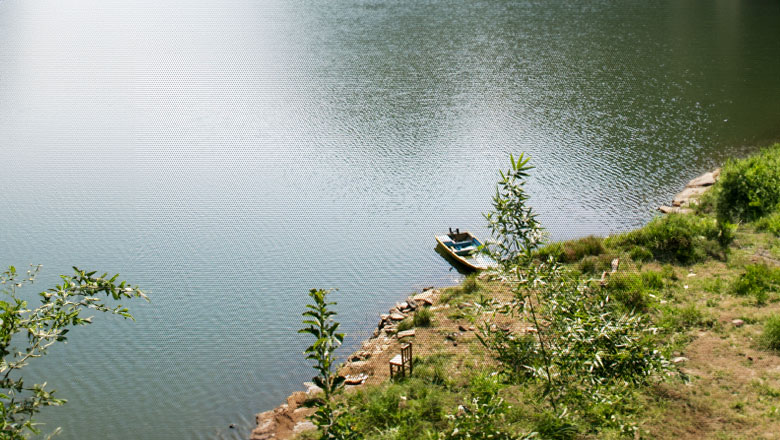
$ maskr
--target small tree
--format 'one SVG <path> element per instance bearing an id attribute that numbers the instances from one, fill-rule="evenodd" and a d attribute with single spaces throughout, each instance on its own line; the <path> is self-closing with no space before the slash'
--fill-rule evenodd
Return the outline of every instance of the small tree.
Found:
<path id="1" fill-rule="evenodd" d="M 337 314 L 328 307 L 337 304 L 333 302 L 327 302 L 326 297 L 332 291 L 317 289 L 310 289 L 309 296 L 314 300 L 314 304 L 305 305 L 307 309 L 302 315 L 308 318 L 302 322 L 309 326 L 301 329 L 298 333 L 309 333 L 316 338 L 315 342 L 305 350 L 306 358 L 315 361 L 313 367 L 319 374 L 313 378 L 314 383 L 323 390 L 324 398 L 313 402 L 318 410 L 311 416 L 312 422 L 322 430 L 322 440 L 347 440 L 359 438 L 349 425 L 349 419 L 341 405 L 333 403 L 333 397 L 343 389 L 345 378 L 337 374 L 337 358 L 334 351 L 343 343 L 344 334 L 336 332 L 340 324 L 331 318 Z"/>
<path id="2" fill-rule="evenodd" d="M 3 297 L 0 301 L 0 353 L 2 357 L 0 364 L 0 409 L 2 438 L 14 440 L 24 439 L 30 433 L 40 433 L 32 417 L 44 407 L 62 405 L 67 401 L 53 397 L 53 391 L 46 390 L 46 383 L 27 385 L 19 373 L 33 359 L 43 356 L 53 344 L 67 341 L 66 334 L 75 326 L 90 324 L 93 317 L 82 317 L 81 313 L 86 309 L 110 313 L 133 319 L 132 315 L 121 304 L 110 308 L 99 295 L 103 294 L 117 300 L 124 298 L 140 297 L 149 300 L 138 287 L 128 286 L 125 281 L 117 284 L 118 274 L 108 279 L 107 274 L 95 277 L 95 272 L 86 272 L 74 267 L 74 276 L 61 275 L 63 283 L 40 293 L 41 305 L 31 309 L 27 302 L 18 296 L 18 289 L 34 282 L 41 266 L 34 266 L 22 277 L 12 266 L 0 276 L 0 292 Z"/>
<path id="3" fill-rule="evenodd" d="M 516 161 L 512 156 L 510 170 L 502 174 L 493 203 L 494 211 L 486 215 L 495 242 L 485 245 L 485 251 L 499 263 L 497 274 L 511 286 L 515 301 L 506 313 L 519 313 L 530 317 L 535 327 L 536 344 L 526 336 L 507 334 L 486 322 L 480 328 L 479 341 L 492 352 L 512 379 L 521 380 L 529 377 L 543 380 L 544 392 L 556 414 L 561 400 L 579 403 L 600 399 L 611 390 L 643 382 L 655 372 L 662 371 L 669 365 L 655 349 L 651 336 L 655 331 L 643 317 L 632 312 L 626 313 L 614 306 L 605 292 L 576 277 L 568 276 L 552 258 L 542 262 L 534 260 L 534 252 L 544 240 L 544 233 L 531 208 L 526 205 L 527 197 L 523 188 L 530 167 L 522 155 Z"/>

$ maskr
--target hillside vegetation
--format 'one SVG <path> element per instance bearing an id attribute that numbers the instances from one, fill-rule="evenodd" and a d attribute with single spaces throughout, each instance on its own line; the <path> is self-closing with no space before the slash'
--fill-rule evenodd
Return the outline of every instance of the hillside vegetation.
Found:
<path id="1" fill-rule="evenodd" d="M 351 437 L 376 440 L 441 439 L 605 439 L 620 438 L 701 439 L 771 439 L 780 434 L 780 143 L 749 158 L 727 162 L 719 179 L 692 213 L 658 216 L 641 229 L 606 238 L 590 237 L 542 246 L 541 230 L 526 202 L 523 184 L 530 168 L 520 157 L 502 176 L 489 220 L 496 242 L 488 250 L 502 266 L 498 273 L 468 276 L 460 286 L 444 289 L 425 314 L 404 324 L 404 329 L 416 328 L 414 339 L 415 364 L 413 377 L 356 387 L 335 397 L 341 407 L 339 426 L 347 428 Z M 325 429 L 299 434 L 300 439 L 339 438 Z M 399 340 L 390 349 L 398 352 Z"/>

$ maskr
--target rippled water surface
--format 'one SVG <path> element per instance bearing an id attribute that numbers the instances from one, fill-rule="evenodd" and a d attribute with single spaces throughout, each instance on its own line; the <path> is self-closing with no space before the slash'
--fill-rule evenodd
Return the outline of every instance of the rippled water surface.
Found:
<path id="1" fill-rule="evenodd" d="M 295 333 L 309 287 L 338 287 L 339 306 L 351 349 L 373 328 L 378 313 L 417 288 L 453 283 L 459 277 L 435 251 L 433 235 L 452 225 L 485 235 L 484 220 L 499 169 L 507 166 L 509 153 L 527 152 L 537 167 L 529 184 L 532 202 L 554 239 L 621 231 L 641 225 L 691 177 L 780 136 L 780 41 L 776 33 L 780 7 L 776 1 L 687 0 L 558 2 L 552 1 L 363 1 L 233 0 L 227 1 L 7 0 L 0 2 L 0 192 L 5 215 L 0 216 L 0 265 L 40 263 L 46 268 L 38 287 L 47 287 L 72 265 L 119 273 L 149 290 L 152 303 L 132 302 L 136 323 L 100 316 L 92 327 L 72 332 L 71 343 L 56 348 L 28 373 L 46 379 L 69 403 L 41 414 L 47 430 L 63 426 L 62 439 L 125 439 L 240 438 L 247 435 L 254 413 L 272 408 L 312 375 L 300 355 L 306 341 Z"/>

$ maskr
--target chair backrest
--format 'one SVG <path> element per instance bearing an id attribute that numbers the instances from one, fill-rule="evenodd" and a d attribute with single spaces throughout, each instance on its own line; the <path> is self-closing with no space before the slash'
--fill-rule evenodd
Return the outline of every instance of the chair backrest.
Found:
<path id="1" fill-rule="evenodd" d="M 405 362 L 411 360 L 412 356 L 412 343 L 408 343 L 401 347 L 401 351 L 402 361 Z"/>

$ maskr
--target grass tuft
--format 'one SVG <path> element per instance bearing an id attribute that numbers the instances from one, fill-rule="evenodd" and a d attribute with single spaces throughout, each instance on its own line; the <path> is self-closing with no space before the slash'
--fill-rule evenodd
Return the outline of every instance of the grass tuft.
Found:
<path id="1" fill-rule="evenodd" d="M 766 320 L 761 340 L 765 347 L 772 350 L 780 351 L 780 315 L 773 315 Z"/>

